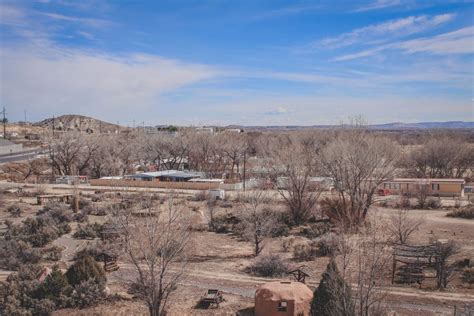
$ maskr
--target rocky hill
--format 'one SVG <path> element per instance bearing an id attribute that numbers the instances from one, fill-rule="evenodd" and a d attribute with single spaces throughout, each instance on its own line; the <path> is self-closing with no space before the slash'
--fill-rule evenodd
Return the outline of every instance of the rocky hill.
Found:
<path id="1" fill-rule="evenodd" d="M 103 133 L 114 132 L 120 128 L 118 125 L 106 122 L 93 118 L 85 116 L 79 115 L 65 115 L 54 118 L 49 118 L 32 125 L 38 126 L 49 129 L 53 129 L 53 125 L 55 130 L 72 131 L 80 131 L 92 133 Z"/>

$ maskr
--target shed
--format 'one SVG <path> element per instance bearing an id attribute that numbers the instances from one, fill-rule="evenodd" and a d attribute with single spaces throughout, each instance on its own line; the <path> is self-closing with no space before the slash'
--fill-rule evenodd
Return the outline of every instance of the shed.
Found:
<path id="1" fill-rule="evenodd" d="M 208 190 L 209 199 L 214 200 L 223 200 L 225 197 L 225 190 L 221 189 L 212 189 Z"/>
<path id="2" fill-rule="evenodd" d="M 255 316 L 306 316 L 310 315 L 310 307 L 313 296 L 313 292 L 304 284 L 299 282 L 285 281 L 279 282 L 271 282 L 261 285 L 257 290 L 255 296 Z"/>

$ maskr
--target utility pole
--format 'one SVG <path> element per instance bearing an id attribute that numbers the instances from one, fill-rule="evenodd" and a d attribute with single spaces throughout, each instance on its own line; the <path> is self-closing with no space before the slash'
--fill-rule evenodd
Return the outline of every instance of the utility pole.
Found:
<path id="1" fill-rule="evenodd" d="M 55 122 L 55 118 L 53 115 L 52 122 L 52 133 L 54 139 Z"/>
<path id="2" fill-rule="evenodd" d="M 27 112 L 28 111 L 24 110 L 24 121 L 26 124 L 27 120 Z"/>
<path id="3" fill-rule="evenodd" d="M 246 151 L 244 151 L 244 155 L 243 170 L 243 190 L 245 193 L 246 189 Z"/>
<path id="4" fill-rule="evenodd" d="M 3 125 L 3 138 L 6 139 L 6 124 L 8 120 L 7 121 L 6 115 L 6 111 L 4 106 L 3 108 L 3 112 L 2 110 L 3 116 L 3 121 L 2 119 Z"/>

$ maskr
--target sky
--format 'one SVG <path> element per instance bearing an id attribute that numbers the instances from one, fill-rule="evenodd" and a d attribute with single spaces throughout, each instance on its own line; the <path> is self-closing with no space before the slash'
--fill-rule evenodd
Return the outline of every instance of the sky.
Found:
<path id="1" fill-rule="evenodd" d="M 369 123 L 447 121 L 474 121 L 474 2 L 442 0 L 295 1 L 223 0 L 162 0 L 136 1 L 60 0 L 16 1 L 0 0 L 0 105 L 5 107 L 10 121 L 35 121 L 65 114 L 81 114 L 124 125 L 158 125 L 166 124 L 189 125 L 304 125 L 337 124 L 358 116 L 364 117 Z"/>

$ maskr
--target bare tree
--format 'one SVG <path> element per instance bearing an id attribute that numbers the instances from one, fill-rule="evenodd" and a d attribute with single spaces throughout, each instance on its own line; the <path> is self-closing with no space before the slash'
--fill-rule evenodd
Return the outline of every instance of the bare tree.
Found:
<path id="1" fill-rule="evenodd" d="M 320 190 L 311 183 L 311 177 L 315 176 L 317 169 L 318 145 L 315 140 L 308 135 L 304 135 L 300 137 L 286 137 L 282 139 L 278 139 L 273 145 L 272 161 L 270 161 L 271 167 L 275 175 L 281 175 L 285 176 L 275 180 L 276 188 L 287 205 L 291 214 L 293 222 L 297 225 L 304 223 L 315 209 L 316 203 L 320 195 Z"/>
<path id="2" fill-rule="evenodd" d="M 455 265 L 450 262 L 453 256 L 459 252 L 459 248 L 454 241 L 450 241 L 446 243 L 442 243 L 438 242 L 435 245 L 436 253 L 438 256 L 436 264 L 437 284 L 438 289 L 445 289 L 452 278 L 453 274 L 455 270 Z"/>
<path id="3" fill-rule="evenodd" d="M 240 176 L 240 167 L 244 154 L 248 149 L 248 143 L 246 135 L 242 134 L 232 134 L 226 133 L 221 135 L 221 142 L 224 154 L 226 155 L 226 158 L 230 160 L 230 174 L 231 178 L 236 177 L 234 173 L 236 168 L 237 176 Z"/>
<path id="4" fill-rule="evenodd" d="M 406 162 L 406 166 L 410 175 L 422 178 L 426 177 L 431 178 L 462 178 L 466 176 L 466 172 L 471 171 L 474 164 L 474 148 L 468 144 L 454 137 L 443 136 L 433 138 L 421 147 L 412 151 L 408 154 L 408 158 Z"/>
<path id="5" fill-rule="evenodd" d="M 391 261 L 390 240 L 390 236 L 386 228 L 386 225 L 380 217 L 375 214 L 370 219 L 370 225 L 364 225 L 357 235 L 342 234 L 337 258 L 339 262 L 340 272 L 343 279 L 353 287 L 353 299 L 355 306 L 355 311 L 356 315 L 367 316 L 375 313 L 380 310 L 387 293 L 383 288 L 387 279 L 386 272 Z M 344 231 L 344 227 L 340 228 Z"/>
<path id="6" fill-rule="evenodd" d="M 339 220 L 343 220 L 346 227 L 358 227 L 365 219 L 370 207 L 374 202 L 375 193 L 381 183 L 393 176 L 395 169 L 395 162 L 397 158 L 396 146 L 387 139 L 371 135 L 362 130 L 358 129 L 349 131 L 340 135 L 326 146 L 323 150 L 321 157 L 321 162 L 323 170 L 326 176 L 331 177 L 334 183 L 337 194 Z"/>
<path id="7" fill-rule="evenodd" d="M 423 217 L 411 217 L 408 210 L 399 209 L 395 213 L 390 215 L 388 229 L 390 232 L 394 241 L 402 244 L 406 244 L 412 234 L 418 230 L 419 228 L 425 221 Z"/>
<path id="8" fill-rule="evenodd" d="M 276 222 L 276 215 L 270 210 L 263 207 L 268 199 L 268 195 L 266 191 L 262 190 L 255 190 L 246 194 L 245 201 L 243 204 L 242 222 L 244 227 L 243 236 L 253 244 L 255 256 L 258 256 L 263 249 L 265 241 L 271 234 L 274 231 Z"/>
<path id="9" fill-rule="evenodd" d="M 144 205 L 147 213 L 145 218 L 133 216 L 133 209 L 117 211 L 114 217 L 117 229 L 121 232 L 120 245 L 127 260 L 132 268 L 138 275 L 137 279 L 131 284 L 135 294 L 147 304 L 150 315 L 155 316 L 165 315 L 169 296 L 176 288 L 179 281 L 183 276 L 187 265 L 186 257 L 187 247 L 190 237 L 189 223 L 183 217 L 183 213 L 174 206 L 174 197 L 171 195 L 166 206 L 155 207 L 151 199 Z"/>
<path id="10" fill-rule="evenodd" d="M 414 195 L 417 202 L 417 206 L 422 210 L 425 206 L 427 202 L 429 194 L 429 189 L 428 184 L 422 183 L 418 184 L 416 184 L 414 192 Z"/>
<path id="11" fill-rule="evenodd" d="M 213 198 L 208 194 L 207 193 L 206 200 L 206 207 L 207 205 L 206 211 L 206 215 L 208 223 L 208 227 L 209 231 L 215 231 L 216 229 L 216 215 L 215 217 L 216 210 L 216 205 L 217 203 L 215 199 Z"/>

